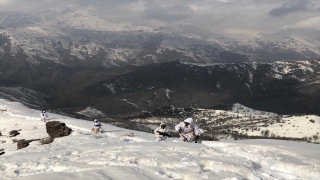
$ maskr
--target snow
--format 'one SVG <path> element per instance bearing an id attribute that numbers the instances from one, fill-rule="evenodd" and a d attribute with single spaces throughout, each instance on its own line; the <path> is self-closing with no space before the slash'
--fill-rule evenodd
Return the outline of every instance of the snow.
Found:
<path id="1" fill-rule="evenodd" d="M 169 93 L 172 92 L 172 91 L 167 88 L 162 90 L 166 91 L 165 92 L 167 98 L 170 99 Z"/>
<path id="2" fill-rule="evenodd" d="M 111 91 L 114 96 L 116 93 L 115 89 L 114 88 L 114 84 L 102 84 L 105 86 Z"/>
<path id="3" fill-rule="evenodd" d="M 283 122 L 284 123 L 278 124 L 272 124 L 267 127 L 260 127 L 261 130 L 269 130 L 270 134 L 274 134 L 276 136 L 282 136 L 295 138 L 299 137 L 299 138 L 316 136 L 320 137 L 320 117 L 316 116 L 304 115 L 306 116 L 291 116 L 293 117 L 287 116 L 282 118 Z M 260 133 L 256 131 L 252 132 L 248 131 L 248 135 L 260 135 Z M 314 123 L 309 120 L 314 120 L 315 122 Z"/>
<path id="4" fill-rule="evenodd" d="M 130 102 L 126 99 L 121 99 L 121 101 L 125 102 L 130 105 L 131 105 L 136 108 L 138 109 L 138 108 L 137 104 Z"/>
<path id="5" fill-rule="evenodd" d="M 12 139 L 27 139 L 44 138 L 48 136 L 45 129 L 45 123 L 40 121 L 39 111 L 28 108 L 18 103 L 0 100 L 0 117 L 1 131 L 0 142 L 5 141 L 1 146 L 5 152 L 0 158 L 0 179 L 38 180 L 69 179 L 120 179 L 140 180 L 149 179 L 157 180 L 166 179 L 179 179 L 183 180 L 204 179 L 272 179 L 320 179 L 320 145 L 314 144 L 274 140 L 251 140 L 222 142 L 204 141 L 200 144 L 179 142 L 177 138 L 171 138 L 164 142 L 155 142 L 153 134 L 146 133 L 119 128 L 103 122 L 104 133 L 95 135 L 90 132 L 92 122 L 49 113 L 49 122 L 54 120 L 63 122 L 74 131 L 69 136 L 55 139 L 52 144 L 42 145 L 36 141 L 32 142 L 28 147 L 17 150 L 16 145 L 12 143 Z M 12 138 L 7 136 L 9 131 L 14 129 L 21 129 L 20 135 Z M 134 137 L 127 137 L 128 133 L 134 133 Z"/>
<path id="6" fill-rule="evenodd" d="M 106 117 L 108 116 L 104 113 L 98 110 L 91 107 L 87 107 L 87 108 L 79 112 L 76 113 L 83 115 L 84 115 L 88 117 L 93 117 L 91 118 L 96 117 Z"/>
<path id="7" fill-rule="evenodd" d="M 249 90 L 252 95 L 252 91 L 250 85 L 247 83 L 245 83 L 246 86 Z"/>
<path id="8" fill-rule="evenodd" d="M 253 81 L 253 75 L 249 70 L 248 72 L 248 82 L 252 83 Z"/>
<path id="9" fill-rule="evenodd" d="M 263 62 L 258 62 L 228 63 L 208 63 L 204 64 L 181 61 L 181 63 L 187 65 L 192 66 L 207 67 L 209 72 L 210 69 L 218 67 L 221 68 L 228 68 L 229 71 L 234 72 L 238 74 L 245 73 L 242 71 L 247 71 L 248 75 L 247 83 L 253 83 L 254 73 L 261 67 L 266 66 L 270 68 L 270 71 L 267 72 L 267 75 L 273 78 L 278 79 L 295 79 L 301 82 L 308 80 L 304 77 L 314 76 L 318 76 L 317 75 L 318 64 L 317 66 L 318 61 L 314 60 L 315 61 L 285 61 Z"/>
<path id="10" fill-rule="evenodd" d="M 305 76 L 309 73 L 312 74 L 315 72 L 313 68 L 316 68 L 316 66 L 313 66 L 310 62 L 306 63 L 308 61 L 297 61 L 293 62 L 289 61 L 276 61 L 273 63 L 269 64 L 273 67 L 271 68 L 272 72 L 268 75 L 277 79 L 282 79 L 285 77 L 291 79 L 295 79 L 301 82 L 305 81 L 307 80 L 303 77 Z M 296 71 L 296 74 L 300 74 L 299 77 L 295 75 L 291 75 L 289 74 L 294 74 Z M 298 73 L 298 72 L 302 72 L 303 73 Z"/>
<path id="11" fill-rule="evenodd" d="M 250 108 L 245 106 L 238 103 L 234 103 L 232 108 L 232 112 L 241 113 L 239 114 L 255 115 L 259 115 L 259 116 L 261 115 L 276 116 L 277 114 L 269 112 L 261 111 L 253 109 Z"/>
<path id="12" fill-rule="evenodd" d="M 216 87 L 221 90 L 222 90 L 220 82 L 217 82 Z"/>
<path id="13" fill-rule="evenodd" d="M 61 62 L 61 54 L 52 46 L 52 42 L 61 42 L 64 49 L 72 51 L 71 55 L 77 56 L 81 60 L 89 58 L 80 52 L 86 47 L 88 50 L 88 54 L 94 54 L 98 47 L 107 52 L 106 59 L 118 61 L 126 61 L 131 58 L 136 58 L 145 50 L 143 47 L 145 42 L 151 42 L 159 44 L 151 57 L 155 62 L 161 53 L 167 50 L 174 50 L 192 59 L 197 62 L 211 62 L 215 60 L 218 62 L 222 60 L 218 53 L 225 51 L 230 51 L 239 54 L 246 55 L 251 61 L 259 59 L 265 59 L 274 47 L 275 48 L 285 52 L 289 50 L 293 50 L 299 53 L 303 57 L 309 59 L 314 58 L 318 58 L 320 53 L 319 30 L 315 29 L 286 28 L 273 34 L 268 34 L 238 29 L 228 29 L 223 32 L 217 32 L 209 31 L 199 28 L 186 25 L 173 25 L 165 27 L 158 27 L 160 24 L 153 26 L 141 25 L 128 22 L 116 22 L 113 20 L 101 19 L 98 15 L 87 9 L 80 9 L 76 10 L 61 8 L 57 8 L 44 11 L 24 13 L 20 14 L 3 12 L 1 14 L 4 18 L 0 20 L 1 25 L 5 28 L 0 32 L 9 35 L 11 45 L 11 53 L 15 55 L 22 49 L 30 59 L 30 63 L 36 60 L 36 55 L 47 60 Z M 4 22 L 7 16 L 17 20 L 14 27 L 10 26 L 11 23 Z M 132 39 L 135 39 L 137 34 L 141 35 L 143 38 L 133 43 Z M 28 21 L 28 25 L 19 24 L 22 16 L 24 21 Z M 77 44 L 80 48 L 69 48 L 70 44 Z M 116 35 L 112 37 L 105 35 L 109 33 Z M 53 55 L 56 59 L 47 57 Z M 157 38 L 161 35 L 161 39 Z M 91 44 L 87 42 L 94 42 Z M 131 47 L 127 48 L 129 44 Z"/>
<path id="14" fill-rule="evenodd" d="M 260 84 L 263 90 L 266 90 L 263 84 L 261 82 Z"/>
<path id="15" fill-rule="evenodd" d="M 104 58 L 106 62 L 101 62 L 105 66 L 119 66 L 119 62 L 129 62 L 134 59 L 137 61 L 135 65 L 142 65 L 146 62 L 137 62 L 142 58 L 138 56 L 146 50 L 145 43 L 159 44 L 155 48 L 153 53 L 142 56 L 156 62 L 160 58 L 162 53 L 167 50 L 179 52 L 182 56 L 179 58 L 186 58 L 194 62 L 224 62 L 218 53 L 228 51 L 247 56 L 252 61 L 259 59 L 269 59 L 268 56 L 273 48 L 285 52 L 289 50 L 298 52 L 305 59 L 318 58 L 320 53 L 319 48 L 319 30 L 282 30 L 279 32 L 259 37 L 250 35 L 246 32 L 241 32 L 245 34 L 225 32 L 225 35 L 217 32 L 204 31 L 199 28 L 184 26 L 179 26 L 175 28 L 163 27 L 156 29 L 150 27 L 124 22 L 119 23 L 105 20 L 87 10 L 55 9 L 50 10 L 34 13 L 25 13 L 24 16 L 31 22 L 26 26 L 17 24 L 18 27 L 11 27 L 4 24 L 5 30 L 0 30 L 0 34 L 8 36 L 12 55 L 17 55 L 20 49 L 24 51 L 27 56 L 29 62 L 35 65 L 39 64 L 38 59 L 63 64 L 63 56 L 60 51 L 61 49 L 54 46 L 52 42 L 60 42 L 62 47 L 73 56 L 80 60 L 89 60 L 100 51 L 106 52 Z M 10 16 L 14 17 L 18 15 L 4 13 L 3 16 Z M 288 60 L 295 59 L 292 55 Z M 4 48 L 0 48 L 0 51 L 4 51 Z M 255 64 L 251 67 L 255 70 Z"/>

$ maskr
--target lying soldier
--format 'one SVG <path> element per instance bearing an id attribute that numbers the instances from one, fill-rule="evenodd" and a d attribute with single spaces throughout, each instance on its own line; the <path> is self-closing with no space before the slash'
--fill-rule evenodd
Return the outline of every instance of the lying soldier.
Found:
<path id="1" fill-rule="evenodd" d="M 168 133 L 168 129 L 166 128 L 166 124 L 162 123 L 161 122 L 160 127 L 156 128 L 155 131 L 154 130 L 156 140 L 155 140 L 156 142 L 165 141 L 167 137 L 171 137 Z"/>

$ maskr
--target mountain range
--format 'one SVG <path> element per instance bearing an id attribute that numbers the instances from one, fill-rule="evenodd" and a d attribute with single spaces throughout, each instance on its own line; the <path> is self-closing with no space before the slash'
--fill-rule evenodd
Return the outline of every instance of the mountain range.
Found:
<path id="1" fill-rule="evenodd" d="M 319 88 L 320 31 L 315 29 L 285 29 L 269 34 L 244 35 L 240 34 L 227 34 L 219 32 L 214 32 L 187 25 L 175 25 L 155 28 L 107 21 L 88 11 L 83 10 L 59 9 L 51 9 L 46 11 L 29 13 L 14 13 L 0 12 L 0 97 L 22 102 L 40 108 L 61 109 L 72 112 L 78 112 L 91 107 L 106 114 L 117 115 L 145 111 L 151 111 L 163 106 L 214 108 L 222 104 L 240 103 L 256 109 L 280 113 L 308 113 L 319 114 L 320 110 L 317 104 L 320 100 Z"/>
<path id="2" fill-rule="evenodd" d="M 65 66 L 76 67 L 83 65 L 98 65 L 108 67 L 116 67 L 130 65 L 138 66 L 153 63 L 169 62 L 178 59 L 190 62 L 205 63 L 222 62 L 270 61 L 279 60 L 310 60 L 320 58 L 320 31 L 315 29 L 286 29 L 270 34 L 247 35 L 239 34 L 224 34 L 186 25 L 175 25 L 163 27 L 153 28 L 122 23 L 109 22 L 100 18 L 96 15 L 84 10 L 58 9 L 51 9 L 46 11 L 34 13 L 0 13 L 0 57 L 2 61 L 10 61 L 2 64 L 6 64 L 17 59 L 21 59 L 33 67 L 51 64 L 60 64 Z M 4 65 L 2 65 L 1 71 L 4 71 Z"/>
<path id="3" fill-rule="evenodd" d="M 177 61 L 142 66 L 111 69 L 104 67 L 80 68 L 76 70 L 69 69 L 51 74 L 43 74 L 40 81 L 16 81 L 16 87 L 0 87 L 0 97 L 14 100 L 23 99 L 26 104 L 33 104 L 43 108 L 48 106 L 52 109 L 61 109 L 72 112 L 77 112 L 90 107 L 109 115 L 115 115 L 146 111 L 151 111 L 163 106 L 172 105 L 176 107 L 214 108 L 220 105 L 238 103 L 261 110 L 283 114 L 305 113 L 320 114 L 318 103 L 320 99 L 319 93 L 320 87 L 320 60 L 311 61 L 286 61 L 264 62 L 222 63 L 215 63 L 210 65 L 196 64 Z M 35 101 L 40 103 L 31 103 Z"/>

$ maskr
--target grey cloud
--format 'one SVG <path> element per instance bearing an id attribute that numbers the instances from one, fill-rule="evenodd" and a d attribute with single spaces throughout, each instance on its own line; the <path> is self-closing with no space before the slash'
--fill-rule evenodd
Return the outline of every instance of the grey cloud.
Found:
<path id="1" fill-rule="evenodd" d="M 193 12 L 192 11 L 190 8 L 191 7 L 183 6 L 172 6 L 168 7 L 153 7 L 145 10 L 144 15 L 144 17 L 151 19 L 157 20 L 168 21 L 175 21 L 185 19 L 191 16 Z"/>
<path id="2" fill-rule="evenodd" d="M 117 7 L 132 3 L 140 1 L 138 0 L 102 0 L 104 1 L 98 0 L 78 0 L 77 3 L 80 7 L 91 6 L 99 8 L 109 9 L 112 8 L 117 8 Z"/>
<path id="3" fill-rule="evenodd" d="M 36 0 L 10 0 L 5 3 L 1 3 L 1 0 L 0 3 L 0 10 L 3 11 L 38 11 L 42 9 L 57 8 L 62 7 L 66 7 L 81 8 L 91 6 L 91 7 L 109 9 L 116 8 L 120 6 L 132 3 L 139 1 L 140 0 L 86 0 Z"/>
<path id="4" fill-rule="evenodd" d="M 0 20 L 2 12 L 11 11 L 33 12 L 42 11 L 52 8 L 62 8 L 78 10 L 86 10 L 109 22 L 129 24 L 137 24 L 145 26 L 154 27 L 178 24 L 184 24 L 210 30 L 239 29 L 258 31 L 274 31 L 278 30 L 282 27 L 301 22 L 307 19 L 319 16 L 320 1 L 318 0 L 260 0 L 169 0 L 10 0 L 0 1 Z M 285 15 L 290 14 L 290 16 Z"/>
<path id="5" fill-rule="evenodd" d="M 280 7 L 272 9 L 268 14 L 274 17 L 287 15 L 287 14 L 295 12 L 307 10 L 308 2 L 305 0 L 293 0 L 289 2 L 284 4 Z"/>

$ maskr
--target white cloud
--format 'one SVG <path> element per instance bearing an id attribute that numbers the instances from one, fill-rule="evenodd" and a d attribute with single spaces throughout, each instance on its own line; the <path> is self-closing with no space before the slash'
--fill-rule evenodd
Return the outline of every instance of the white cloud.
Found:
<path id="1" fill-rule="evenodd" d="M 0 5 L 5 5 L 9 4 L 10 0 L 0 0 Z"/>
<path id="2" fill-rule="evenodd" d="M 319 29 L 320 31 L 320 16 L 318 16 L 316 17 L 308 18 L 308 19 L 297 22 L 291 25 L 287 25 L 282 28 L 300 28 L 315 29 Z"/>
<path id="3" fill-rule="evenodd" d="M 0 0 L 0 4 L 4 4 L 9 2 L 9 0 Z"/>

